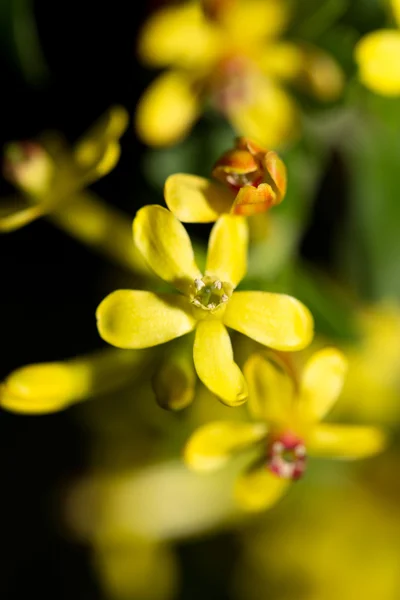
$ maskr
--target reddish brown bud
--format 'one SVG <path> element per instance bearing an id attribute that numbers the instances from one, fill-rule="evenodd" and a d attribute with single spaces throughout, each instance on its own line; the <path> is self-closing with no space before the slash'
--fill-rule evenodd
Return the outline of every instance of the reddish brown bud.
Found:
<path id="1" fill-rule="evenodd" d="M 265 211 L 282 201 L 286 192 L 286 169 L 284 163 L 274 151 L 267 151 L 249 138 L 241 137 L 236 140 L 235 148 L 228 151 L 216 162 L 212 173 L 214 177 L 232 189 L 237 194 L 232 207 L 232 213 L 249 216 Z"/>

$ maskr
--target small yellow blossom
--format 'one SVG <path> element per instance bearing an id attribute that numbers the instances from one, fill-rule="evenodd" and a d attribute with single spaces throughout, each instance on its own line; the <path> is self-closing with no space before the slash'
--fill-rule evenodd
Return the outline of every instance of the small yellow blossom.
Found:
<path id="1" fill-rule="evenodd" d="M 361 38 L 356 47 L 355 52 L 355 58 L 359 68 L 359 76 L 364 85 L 375 92 L 382 95 L 389 96 L 396 96 L 400 95 L 400 62 L 398 58 L 400 55 L 400 29 L 382 29 L 371 32 Z M 400 4 L 399 0 L 391 0 L 392 11 L 398 26 L 400 27 Z"/>
<path id="2" fill-rule="evenodd" d="M 248 229 L 244 217 L 223 214 L 213 227 L 210 237 L 205 273 L 201 273 L 195 262 L 191 241 L 182 223 L 168 210 L 155 204 L 139 209 L 133 224 L 135 244 L 156 274 L 179 290 L 181 294 L 158 294 L 146 291 L 120 290 L 113 292 L 102 301 L 97 310 L 97 322 L 100 335 L 107 342 L 121 348 L 146 348 L 166 342 L 196 330 L 193 353 L 194 364 L 199 377 L 208 388 L 227 404 L 234 405 L 243 403 L 247 396 L 247 388 L 243 375 L 234 360 L 231 342 L 226 326 L 232 328 L 267 346 L 288 351 L 300 349 L 310 344 L 313 333 L 313 319 L 307 308 L 294 298 L 283 294 L 234 290 L 246 273 L 247 263 Z"/>
<path id="3" fill-rule="evenodd" d="M 286 358 L 270 360 L 261 354 L 253 354 L 245 364 L 244 370 L 249 390 L 249 407 L 253 422 L 218 421 L 209 423 L 195 431 L 185 447 L 185 461 L 190 468 L 200 471 L 209 471 L 223 466 L 235 452 L 249 448 L 257 452 L 257 458 L 247 471 L 240 476 L 236 484 L 236 497 L 243 509 L 256 511 L 269 507 L 279 499 L 292 481 L 301 477 L 306 469 L 307 455 L 352 459 L 365 457 L 380 451 L 384 443 L 384 437 L 379 429 L 365 426 L 350 426 L 320 423 L 337 399 L 341 390 L 346 369 L 346 360 L 338 350 L 328 347 L 315 353 L 306 364 L 300 379 Z"/>
<path id="4" fill-rule="evenodd" d="M 227 213 L 249 216 L 263 212 L 282 201 L 286 192 L 286 169 L 284 163 L 274 151 L 268 151 L 261 147 L 250 138 L 237 138 L 234 148 L 224 153 L 222 157 L 217 161 L 213 169 L 213 175 L 217 182 L 211 181 L 205 178 L 193 175 L 180 173 L 170 175 L 165 182 L 164 193 L 166 203 L 170 210 L 183 222 L 214 222 L 220 214 Z"/>
<path id="5" fill-rule="evenodd" d="M 170 67 L 169 71 L 162 73 L 145 92 L 138 104 L 136 114 L 136 131 L 147 144 L 158 146 L 173 144 L 183 138 L 203 110 L 202 104 L 209 101 L 229 120 L 238 134 L 253 137 L 267 147 L 274 147 L 297 134 L 299 126 L 298 106 L 281 84 L 287 81 L 295 81 L 322 100 L 333 100 L 340 94 L 343 84 L 342 72 L 330 56 L 316 49 L 278 39 L 289 22 L 289 4 L 282 0 L 208 0 L 200 1 L 192 0 L 158 10 L 146 22 L 140 36 L 138 52 L 143 62 L 155 68 Z"/>
<path id="6" fill-rule="evenodd" d="M 75 145 L 72 149 L 67 148 L 62 140 L 53 134 L 44 136 L 43 140 L 36 141 L 12 142 L 6 147 L 3 167 L 4 175 L 22 192 L 22 197 L 0 202 L 0 232 L 12 231 L 29 223 L 40 216 L 49 214 L 65 207 L 68 201 L 74 200 L 77 193 L 113 169 L 119 158 L 120 152 L 119 139 L 127 127 L 129 116 L 122 106 L 114 106 Z"/>

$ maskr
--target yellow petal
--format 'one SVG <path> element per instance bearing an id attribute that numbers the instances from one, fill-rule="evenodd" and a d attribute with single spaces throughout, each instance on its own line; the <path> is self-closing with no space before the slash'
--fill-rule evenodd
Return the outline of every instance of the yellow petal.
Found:
<path id="1" fill-rule="evenodd" d="M 239 283 L 246 273 L 247 267 L 248 237 L 248 228 L 247 223 L 244 217 L 233 215 L 222 215 L 214 225 L 211 232 L 208 247 L 206 270 L 207 275 L 214 276 L 222 281 L 229 282 L 235 287 Z"/>
<path id="2" fill-rule="evenodd" d="M 360 40 L 355 49 L 355 58 L 359 66 L 359 73 L 361 81 L 370 89 L 380 94 L 390 96 L 395 96 L 400 94 L 400 61 L 396 59 L 400 54 L 400 31 L 386 29 L 388 30 L 379 30 L 366 35 Z"/>
<path id="3" fill-rule="evenodd" d="M 299 127 L 299 119 L 298 108 L 290 96 L 281 88 L 277 86 L 263 76 L 257 76 L 252 84 L 251 100 L 245 104 L 238 104 L 237 108 L 229 112 L 229 117 L 235 129 L 239 134 L 256 140 L 265 147 L 276 147 L 285 142 L 293 139 L 298 135 Z"/>
<path id="4" fill-rule="evenodd" d="M 220 468 L 228 461 L 232 454 L 259 442 L 266 436 L 267 430 L 266 426 L 262 423 L 251 423 L 228 421 L 215 421 L 198 428 L 190 438 L 185 447 L 184 452 L 184 459 L 186 464 L 192 469 L 198 471 L 210 471 Z"/>
<path id="5" fill-rule="evenodd" d="M 257 466 L 250 469 L 239 477 L 236 483 L 235 490 L 235 496 L 240 506 L 245 510 L 254 512 L 267 509 L 273 506 L 282 496 L 289 486 L 290 480 L 284 479 L 277 476 L 268 470 L 267 466 Z"/>
<path id="6" fill-rule="evenodd" d="M 17 198 L 7 201 L 2 200 L 0 204 L 0 232 L 3 233 L 14 231 L 28 224 L 46 212 L 47 205 L 42 202 L 40 204 L 30 205 L 22 198 L 15 197 Z"/>
<path id="7" fill-rule="evenodd" d="M 205 223 L 216 221 L 220 214 L 229 212 L 235 196 L 227 189 L 205 178 L 194 175 L 184 174 L 179 174 L 170 175 L 165 182 L 164 193 L 165 201 L 168 207 L 180 221 L 184 222 Z"/>
<path id="8" fill-rule="evenodd" d="M 226 29 L 228 39 L 232 44 L 232 40 L 238 41 L 243 45 L 252 44 L 262 41 L 266 38 L 271 38 L 279 35 L 284 29 L 288 21 L 289 14 L 288 7 L 288 3 L 282 0 L 234 0 L 236 1 L 227 3 L 227 10 L 221 12 L 221 21 Z"/>
<path id="9" fill-rule="evenodd" d="M 170 410 L 180 410 L 187 407 L 193 400 L 195 392 L 196 377 L 191 356 L 183 352 L 181 353 L 173 352 L 164 359 L 162 363 L 157 369 L 152 381 L 152 385 L 158 404 L 163 408 Z"/>
<path id="10" fill-rule="evenodd" d="M 163 279 L 172 284 L 183 292 L 189 294 L 193 281 L 201 275 L 195 262 L 193 248 L 189 237 L 184 227 L 169 210 L 157 205 L 146 205 L 138 211 L 133 222 L 133 231 L 135 244 L 153 271 Z"/>
<path id="11" fill-rule="evenodd" d="M 176 66 L 188 68 L 204 67 L 214 57 L 218 42 L 216 31 L 204 17 L 199 2 L 189 2 L 179 6 L 168 6 L 157 11 L 146 21 L 139 37 L 138 51 L 140 59 L 149 65 L 157 67 L 170 66 Z"/>
<path id="12" fill-rule="evenodd" d="M 169 72 L 161 75 L 152 82 L 142 96 L 136 108 L 135 121 L 137 134 L 146 144 L 154 146 L 163 146 L 175 144 L 184 138 L 198 115 L 198 101 L 191 88 L 190 82 L 185 76 L 177 72 Z"/>
<path id="13" fill-rule="evenodd" d="M 204 384 L 225 403 L 232 406 L 236 406 L 243 403 L 247 397 L 247 387 L 242 373 L 233 359 L 233 350 L 228 332 L 219 320 L 205 320 L 199 322 L 196 331 L 193 356 L 196 370 L 199 377 Z"/>
<path id="14" fill-rule="evenodd" d="M 391 0 L 391 7 L 398 26 L 400 27 L 400 0 Z"/>
<path id="15" fill-rule="evenodd" d="M 266 74 L 274 78 L 283 79 L 293 79 L 299 75 L 303 65 L 303 55 L 298 45 L 288 42 L 279 42 L 270 44 L 263 48 L 262 52 L 259 58 L 259 62 L 262 69 Z"/>
<path id="16" fill-rule="evenodd" d="M 313 354 L 307 363 L 303 372 L 300 385 L 299 409 L 306 420 L 321 420 L 329 411 L 341 393 L 347 368 L 347 361 L 344 355 L 340 351 L 335 348 L 325 348 Z"/>
<path id="17" fill-rule="evenodd" d="M 299 301 L 288 295 L 263 292 L 256 292 L 246 291 L 244 292 L 235 292 L 227 303 L 226 311 L 223 316 L 223 320 L 226 325 L 246 335 L 260 343 L 278 350 L 288 351 L 299 350 L 305 347 L 311 342 L 313 335 L 313 318 L 308 309 Z"/>
<path id="18" fill-rule="evenodd" d="M 185 297 L 177 294 L 163 294 L 157 295 L 151 292 L 131 290 L 117 290 L 106 297 L 99 305 L 96 312 L 98 330 L 100 335 L 106 342 L 121 348 L 144 348 L 154 346 L 168 341 L 185 334 L 194 329 L 196 322 L 191 313 L 188 301 Z"/>
<path id="19" fill-rule="evenodd" d="M 351 426 L 324 424 L 318 424 L 310 433 L 306 441 L 307 449 L 311 455 L 335 458 L 350 459 L 364 458 L 378 453 L 384 449 L 386 441 L 385 436 L 381 430 L 375 427 L 361 426 Z"/>
<path id="20" fill-rule="evenodd" d="M 135 353 L 111 349 L 107 349 L 75 359 L 59 362 L 35 364 L 22 367 L 11 373 L 0 387 L 0 407 L 15 412 L 27 414 L 42 414 L 62 410 L 71 404 L 88 398 L 100 393 L 105 393 L 117 388 L 132 378 L 137 370 L 135 362 L 139 359 Z"/>
<path id="21" fill-rule="evenodd" d="M 342 93 L 345 81 L 343 72 L 338 63 L 326 52 L 312 46 L 303 49 L 303 68 L 299 78 L 299 82 L 307 93 L 314 95 L 319 100 L 328 102 L 336 100 Z"/>
<path id="22" fill-rule="evenodd" d="M 254 418 L 269 422 L 273 422 L 277 423 L 286 421 L 291 413 L 294 395 L 294 385 L 293 381 L 278 361 L 268 360 L 267 356 L 259 354 L 253 354 L 246 362 L 243 369 L 249 392 L 248 406 Z"/>
<path id="23" fill-rule="evenodd" d="M 110 108 L 86 134 L 75 144 L 74 153 L 75 165 L 78 170 L 78 174 L 82 180 L 81 183 L 87 185 L 112 170 L 118 161 L 120 154 L 120 147 L 118 141 L 126 129 L 129 121 L 129 116 L 126 110 L 121 106 L 116 105 Z"/>

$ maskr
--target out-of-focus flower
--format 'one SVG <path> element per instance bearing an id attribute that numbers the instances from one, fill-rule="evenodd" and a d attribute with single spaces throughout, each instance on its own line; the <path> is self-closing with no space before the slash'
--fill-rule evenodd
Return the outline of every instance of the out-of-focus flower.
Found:
<path id="1" fill-rule="evenodd" d="M 358 319 L 359 339 L 352 344 L 344 347 L 349 363 L 349 368 L 340 401 L 335 408 L 335 414 L 349 418 L 361 418 L 371 422 L 386 423 L 393 425 L 400 425 L 400 307 L 396 301 L 380 303 L 358 311 Z"/>
<path id="2" fill-rule="evenodd" d="M 359 76 L 364 85 L 375 92 L 382 95 L 389 96 L 396 96 L 400 95 L 400 62 L 398 58 L 400 55 L 400 30 L 392 28 L 375 30 L 362 37 L 355 49 L 355 58 L 359 68 Z M 392 11 L 397 25 L 400 26 L 400 0 L 391 0 Z"/>
<path id="3" fill-rule="evenodd" d="M 257 524 L 244 533 L 241 546 L 243 550 L 242 558 L 238 560 L 233 584 L 237 600 L 257 600 L 267 594 L 270 600 L 292 599 L 301 600 L 353 600 L 358 597 L 367 600 L 396 600 L 400 591 L 399 569 L 400 551 L 398 542 L 400 531 L 400 517 L 397 504 L 393 506 L 351 481 L 340 480 L 320 482 L 306 486 L 296 494 L 296 498 L 280 505 L 273 514 L 266 513 L 263 521 L 257 518 Z"/>
<path id="4" fill-rule="evenodd" d="M 122 386 L 141 373 L 149 358 L 146 354 L 134 352 L 125 352 L 110 348 L 65 361 L 33 364 L 22 367 L 12 372 L 0 385 L 0 406 L 4 409 L 17 413 L 32 414 L 45 414 L 62 410 L 71 405 L 96 396 L 110 392 Z"/>
<path id="5" fill-rule="evenodd" d="M 8 205 L 3 201 L 0 206 L 0 231 L 10 231 L 20 227 L 43 215 L 48 214 L 62 208 L 79 192 L 92 183 L 112 170 L 119 158 L 120 152 L 119 139 L 127 127 L 128 115 L 123 107 L 114 106 L 94 125 L 72 149 L 67 148 L 62 140 L 54 135 L 49 135 L 38 141 L 12 142 L 5 148 L 3 169 L 5 176 L 23 193 L 23 197 L 10 201 Z"/>
<path id="6" fill-rule="evenodd" d="M 160 460 L 151 464 L 139 466 L 121 471 L 96 469 L 80 480 L 73 483 L 67 493 L 63 492 L 67 530 L 74 538 L 91 546 L 94 559 L 94 567 L 107 598 L 111 600 L 165 600 L 176 597 L 180 573 L 172 542 L 223 529 L 240 520 L 242 516 L 232 500 L 229 490 L 237 472 L 237 467 L 207 478 L 189 472 L 181 462 L 174 460 Z M 125 448 L 130 442 L 125 441 Z"/>
<path id="7" fill-rule="evenodd" d="M 274 151 L 267 151 L 248 138 L 237 138 L 234 148 L 226 152 L 216 163 L 213 169 L 213 177 L 224 185 L 198 176 L 180 173 L 170 175 L 165 182 L 164 194 L 166 203 L 172 212 L 183 222 L 213 222 L 223 213 L 249 216 L 267 211 L 271 207 L 280 203 L 283 199 L 286 192 L 286 169 L 284 163 Z"/>
<path id="8" fill-rule="evenodd" d="M 97 310 L 98 331 L 105 341 L 121 348 L 144 348 L 157 345 L 179 337 L 196 329 L 193 354 L 196 371 L 203 383 L 224 402 L 234 406 L 244 402 L 247 396 L 247 387 L 240 369 L 234 361 L 231 341 L 226 327 L 231 327 L 267 346 L 282 350 L 291 351 L 305 347 L 310 343 L 313 333 L 313 319 L 307 308 L 297 300 L 287 295 L 248 291 L 233 292 L 246 273 L 247 261 L 248 229 L 245 218 L 231 215 L 222 215 L 213 227 L 209 242 L 205 274 L 201 273 L 195 262 L 191 241 L 182 223 L 168 210 L 155 204 L 139 210 L 133 223 L 135 244 L 156 274 L 179 290 L 181 294 L 156 294 L 152 292 L 131 290 L 117 290 L 103 300 Z"/>
<path id="9" fill-rule="evenodd" d="M 114 106 L 70 149 L 58 134 L 45 134 L 42 140 L 10 143 L 5 149 L 4 174 L 20 191 L 22 195 L 0 201 L 0 232 L 9 232 L 19 228 L 42 216 L 46 216 L 57 226 L 97 251 L 121 265 L 142 275 L 149 276 L 149 271 L 132 243 L 131 230 L 131 219 L 120 210 L 103 201 L 85 188 L 92 183 L 112 170 L 118 161 L 120 154 L 119 139 L 126 129 L 129 117 L 127 111 L 122 106 Z"/>
<path id="10" fill-rule="evenodd" d="M 245 423 L 222 421 L 211 422 L 195 431 L 185 447 L 185 460 L 190 468 L 200 471 L 209 471 L 223 466 L 234 453 L 249 448 L 257 452 L 257 459 L 238 480 L 235 488 L 237 500 L 244 509 L 257 511 L 269 507 L 279 499 L 292 481 L 301 478 L 306 468 L 307 455 L 353 459 L 365 457 L 380 451 L 384 443 L 384 436 L 380 430 L 372 427 L 325 424 L 320 422 L 335 402 L 341 391 L 346 368 L 345 358 L 338 350 L 328 347 L 314 354 L 306 364 L 300 378 L 286 356 L 281 360 L 269 360 L 261 354 L 253 354 L 245 364 L 244 370 L 249 389 L 249 407 L 253 421 Z"/>
<path id="11" fill-rule="evenodd" d="M 330 56 L 316 48 L 279 40 L 290 18 L 288 3 L 280 0 L 185 1 L 182 5 L 166 7 L 154 13 L 145 24 L 140 37 L 138 51 L 143 62 L 153 67 L 171 67 L 170 71 L 161 74 L 145 92 L 138 104 L 136 115 L 136 128 L 139 136 L 148 144 L 158 146 L 172 144 L 183 138 L 202 111 L 202 104 L 208 100 L 228 119 L 239 134 L 254 138 L 267 147 L 274 147 L 297 134 L 299 123 L 298 107 L 281 84 L 290 80 L 302 84 L 305 89 L 323 100 L 332 100 L 340 94 L 343 83 L 342 72 Z"/>

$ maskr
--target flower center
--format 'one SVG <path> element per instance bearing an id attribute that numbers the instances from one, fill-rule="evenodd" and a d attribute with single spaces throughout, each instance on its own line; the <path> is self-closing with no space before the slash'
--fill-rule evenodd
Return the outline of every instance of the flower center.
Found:
<path id="1" fill-rule="evenodd" d="M 246 185 L 251 185 L 257 187 L 263 180 L 263 175 L 260 171 L 251 172 L 242 174 L 236 173 L 230 173 L 226 175 L 226 181 L 229 185 L 233 187 L 235 191 Z"/>
<path id="2" fill-rule="evenodd" d="M 226 114 L 243 106 L 248 104 L 252 100 L 254 89 L 254 84 L 250 66 L 248 61 L 241 56 L 233 55 L 222 59 L 214 75 L 212 85 L 213 93 L 212 97 L 215 105 L 222 113 Z"/>
<path id="3" fill-rule="evenodd" d="M 269 447 L 268 458 L 268 468 L 281 478 L 295 480 L 300 478 L 306 470 L 306 458 L 307 460 L 306 448 L 303 441 L 291 433 L 287 432 L 272 441 Z"/>
<path id="4" fill-rule="evenodd" d="M 191 303 L 204 310 L 213 311 L 215 310 L 228 301 L 232 292 L 232 288 L 231 284 L 219 280 L 210 276 L 205 276 L 202 278 L 195 279 L 193 286 L 194 290 L 191 296 Z"/>

